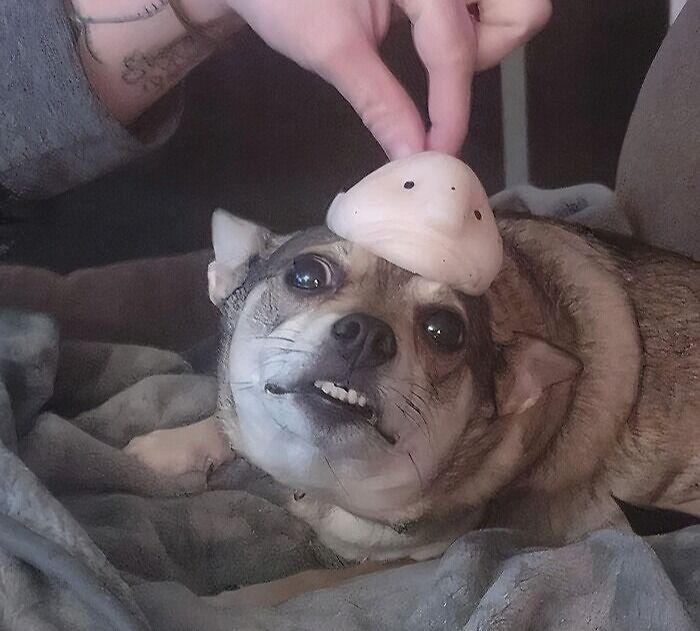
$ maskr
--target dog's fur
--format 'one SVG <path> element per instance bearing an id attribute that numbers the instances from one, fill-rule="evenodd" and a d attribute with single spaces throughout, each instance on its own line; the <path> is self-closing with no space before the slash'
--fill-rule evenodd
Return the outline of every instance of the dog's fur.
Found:
<path id="1" fill-rule="evenodd" d="M 233 224 L 214 239 L 217 258 L 209 278 L 213 297 L 223 311 L 220 418 L 235 450 L 297 492 L 290 508 L 310 523 L 321 539 L 345 558 L 383 560 L 434 557 L 465 530 L 488 526 L 522 528 L 546 544 L 564 543 L 598 527 L 627 527 L 614 497 L 638 505 L 680 507 L 700 514 L 700 265 L 688 259 L 613 237 L 533 218 L 500 217 L 505 254 L 504 267 L 485 297 L 473 298 L 414 276 L 320 229 L 289 238 L 269 235 L 248 225 L 237 238 Z M 390 324 L 399 346 L 395 357 L 378 366 L 352 367 L 331 343 L 330 329 L 340 317 L 361 311 Z M 323 415 L 305 400 L 312 395 L 272 393 L 265 389 L 273 379 L 285 385 L 322 378 L 370 392 L 380 418 L 375 428 L 340 413 Z M 334 260 L 337 277 L 333 290 L 309 296 L 291 291 L 284 280 L 290 265 L 304 251 Z M 464 320 L 466 344 L 456 353 L 442 353 L 431 347 L 417 323 L 423 314 L 438 305 L 459 313 Z M 149 461 L 138 442 L 131 451 Z"/>

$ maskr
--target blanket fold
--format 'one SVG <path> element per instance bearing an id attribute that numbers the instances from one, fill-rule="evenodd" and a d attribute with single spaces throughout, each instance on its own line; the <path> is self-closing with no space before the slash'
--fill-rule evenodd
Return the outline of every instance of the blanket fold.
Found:
<path id="1" fill-rule="evenodd" d="M 59 339 L 58 329 L 47 316 L 13 311 L 0 314 L 0 628 L 15 631 L 32 629 L 163 631 L 267 629 L 401 630 L 424 629 L 578 630 L 600 628 L 690 631 L 700 624 L 700 526 L 648 539 L 611 531 L 595 532 L 576 544 L 554 549 L 534 548 L 522 533 L 488 529 L 463 536 L 439 559 L 359 577 L 335 588 L 307 594 L 273 609 L 241 608 L 225 592 L 311 569 L 342 567 L 344 562 L 318 542 L 309 527 L 285 510 L 291 491 L 239 458 L 225 464 L 207 480 L 201 473 L 170 478 L 155 473 L 121 450 L 133 436 L 156 429 L 180 426 L 212 415 L 216 402 L 215 378 L 193 372 L 191 364 L 176 353 L 144 347 Z"/>

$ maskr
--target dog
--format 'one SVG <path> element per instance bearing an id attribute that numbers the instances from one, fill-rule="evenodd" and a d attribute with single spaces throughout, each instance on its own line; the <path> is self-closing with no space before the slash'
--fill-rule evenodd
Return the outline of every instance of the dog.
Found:
<path id="1" fill-rule="evenodd" d="M 222 312 L 223 330 L 219 367 L 220 394 L 217 416 L 193 425 L 134 438 L 126 450 L 166 474 L 215 467 L 236 453 L 290 488 L 290 510 L 311 525 L 321 541 L 345 559 L 375 564 L 432 558 L 440 554 L 461 534 L 476 527 L 522 528 L 544 545 L 559 545 L 602 527 L 629 528 L 618 502 L 678 509 L 700 515 L 700 265 L 695 261 L 617 237 L 538 218 L 502 215 L 497 219 L 504 246 L 504 267 L 484 296 L 469 296 L 401 269 L 320 227 L 281 237 L 217 210 L 213 220 L 214 261 L 209 270 L 210 297 Z"/>

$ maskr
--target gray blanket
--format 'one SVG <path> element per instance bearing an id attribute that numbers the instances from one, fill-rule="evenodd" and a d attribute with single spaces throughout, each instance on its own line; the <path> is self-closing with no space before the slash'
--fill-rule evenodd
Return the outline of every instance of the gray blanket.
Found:
<path id="1" fill-rule="evenodd" d="M 133 436 L 154 429 L 187 424 L 210 415 L 216 402 L 214 377 L 195 373 L 183 358 L 171 352 L 132 346 L 63 341 L 51 321 L 42 315 L 4 312 L 0 318 L 0 630 L 142 630 L 327 629 L 342 630 L 421 629 L 627 629 L 690 630 L 700 627 L 700 526 L 649 539 L 608 531 L 596 532 L 577 544 L 555 549 L 534 548 L 519 532 L 492 530 L 475 532 L 461 538 L 439 559 L 356 578 L 343 586 L 302 596 L 273 609 L 243 609 L 227 606 L 225 598 L 212 598 L 220 592 L 289 575 L 305 569 L 340 566 L 343 562 L 316 541 L 312 532 L 283 509 L 290 492 L 241 460 L 227 464 L 208 481 L 198 473 L 174 478 L 159 477 L 120 450 Z"/>

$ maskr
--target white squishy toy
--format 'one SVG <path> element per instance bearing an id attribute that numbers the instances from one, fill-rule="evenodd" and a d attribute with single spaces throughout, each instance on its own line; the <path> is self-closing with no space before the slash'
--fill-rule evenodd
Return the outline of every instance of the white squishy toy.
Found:
<path id="1" fill-rule="evenodd" d="M 500 270 L 503 253 L 502 241 L 484 189 L 473 171 L 458 158 L 436 152 L 424 152 L 385 165 L 371 173 L 346 192 L 336 196 L 328 211 L 326 221 L 330 230 L 342 237 L 403 268 L 432 280 L 443 282 L 467 294 L 479 295 L 484 293 Z"/>

